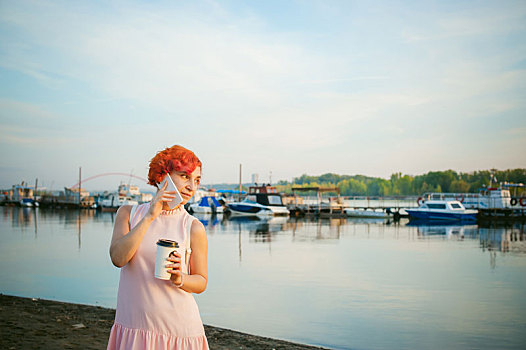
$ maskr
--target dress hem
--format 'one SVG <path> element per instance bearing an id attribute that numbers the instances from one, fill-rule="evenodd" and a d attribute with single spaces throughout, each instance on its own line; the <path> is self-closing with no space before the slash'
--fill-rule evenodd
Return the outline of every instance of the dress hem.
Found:
<path id="1" fill-rule="evenodd" d="M 169 334 L 158 333 L 153 331 L 127 327 L 117 322 L 115 322 L 111 329 L 107 350 L 157 349 L 161 350 L 176 349 L 205 350 L 209 349 L 205 333 L 199 335 L 183 337 Z"/>

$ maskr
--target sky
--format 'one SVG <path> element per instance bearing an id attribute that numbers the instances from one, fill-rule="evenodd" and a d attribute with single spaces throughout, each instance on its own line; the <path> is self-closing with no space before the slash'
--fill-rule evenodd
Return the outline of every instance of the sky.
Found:
<path id="1" fill-rule="evenodd" d="M 526 168 L 526 1 L 284 1 L 0 1 L 0 189 L 25 181 L 56 191 L 76 183 L 82 166 L 82 178 L 118 172 L 146 178 L 150 159 L 160 150 L 178 143 L 194 151 L 203 163 L 203 183 L 238 183 L 240 163 L 244 182 L 250 182 L 252 174 L 259 174 L 260 182 L 290 180 L 303 174 L 318 175 L 325 173 L 387 177 L 394 173 L 417 175 L 431 171 L 452 169 L 458 171 Z M 136 178 L 113 175 L 96 177 L 82 186 L 88 189 L 115 189 L 122 180 L 149 188 Z"/>

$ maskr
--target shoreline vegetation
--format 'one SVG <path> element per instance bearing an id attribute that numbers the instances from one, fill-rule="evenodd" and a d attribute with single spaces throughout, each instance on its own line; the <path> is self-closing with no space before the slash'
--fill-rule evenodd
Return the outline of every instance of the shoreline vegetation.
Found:
<path id="1" fill-rule="evenodd" d="M 96 306 L 69 303 L 40 299 L 19 297 L 0 294 L 0 311 L 2 315 L 0 319 L 0 348 L 12 350 L 25 349 L 106 349 L 109 334 L 114 320 L 115 310 Z M 323 348 L 252 335 L 222 328 L 204 325 L 210 349 L 283 349 L 302 350 L 323 349 Z"/>
<path id="2" fill-rule="evenodd" d="M 498 183 L 526 183 L 526 169 L 522 168 L 499 170 L 495 169 L 478 171 L 467 173 L 457 172 L 453 170 L 441 171 L 432 171 L 422 175 L 404 175 L 400 173 L 393 173 L 389 179 L 359 175 L 340 175 L 332 173 L 328 173 L 318 176 L 310 176 L 305 174 L 297 178 L 294 178 L 292 182 L 280 180 L 276 186 L 279 192 L 292 193 L 292 187 L 315 187 L 319 186 L 338 187 L 342 196 L 418 196 L 428 192 L 478 193 L 483 188 L 493 186 L 498 187 Z"/>

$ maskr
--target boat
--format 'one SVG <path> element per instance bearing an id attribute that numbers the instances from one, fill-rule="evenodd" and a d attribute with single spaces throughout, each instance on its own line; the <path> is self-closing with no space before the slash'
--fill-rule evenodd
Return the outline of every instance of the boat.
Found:
<path id="1" fill-rule="evenodd" d="M 388 218 L 392 216 L 387 212 L 382 209 L 375 209 L 373 208 L 367 209 L 345 208 L 344 210 L 347 216 L 352 217 L 373 218 Z"/>
<path id="2" fill-rule="evenodd" d="M 215 197 L 216 196 L 202 196 L 200 201 L 190 204 L 189 208 L 193 213 L 198 214 L 223 214 L 223 207 Z"/>
<path id="3" fill-rule="evenodd" d="M 26 207 L 38 207 L 38 202 L 35 197 L 35 191 L 33 187 L 29 187 L 24 181 L 18 185 L 13 185 L 11 190 L 5 192 L 3 196 L 3 201 L 5 204 Z"/>
<path id="4" fill-rule="evenodd" d="M 526 198 L 524 194 L 526 186 L 522 183 L 518 184 L 510 183 L 506 182 L 496 185 L 490 182 L 489 186 L 481 188 L 478 193 L 426 193 L 422 196 L 418 198 L 417 202 L 419 205 L 426 200 L 456 200 L 461 202 L 466 209 L 505 209 L 522 208 L 526 207 Z"/>
<path id="5" fill-rule="evenodd" d="M 124 205 L 135 205 L 149 202 L 153 199 L 153 195 L 147 192 L 143 193 L 140 191 L 138 186 L 136 186 L 124 183 L 120 183 L 117 192 L 110 193 L 106 192 L 103 194 L 102 199 L 100 199 L 98 203 L 102 210 L 103 211 L 116 211 L 120 207 Z"/>
<path id="6" fill-rule="evenodd" d="M 120 196 L 123 196 L 131 198 L 131 200 L 136 201 L 140 204 L 150 202 L 153 198 L 153 194 L 146 192 L 141 192 L 138 186 L 124 183 L 121 183 L 118 188 L 118 192 Z"/>
<path id="7" fill-rule="evenodd" d="M 120 207 L 124 205 L 138 205 L 139 201 L 133 197 L 137 195 L 132 187 L 121 183 L 118 188 L 118 192 L 107 194 L 99 203 L 100 208 L 101 206 L 102 211 L 116 211 Z"/>
<path id="8" fill-rule="evenodd" d="M 268 185 L 256 186 L 258 185 L 250 187 L 247 195 L 243 201 L 226 203 L 226 205 L 232 215 L 257 216 L 261 216 L 290 215 L 289 211 L 283 203 L 281 194 L 277 192 L 276 187 Z"/>
<path id="9" fill-rule="evenodd" d="M 40 205 L 43 207 L 51 207 L 72 208 L 95 209 L 97 208 L 97 203 L 94 197 L 90 195 L 90 193 L 82 188 L 77 187 L 73 188 L 64 187 L 64 191 L 55 191 L 52 193 L 47 193 L 41 196 L 40 201 Z"/>
<path id="10" fill-rule="evenodd" d="M 32 198 L 22 198 L 19 202 L 20 206 L 25 207 L 38 207 L 39 205 L 39 203 Z"/>
<path id="11" fill-rule="evenodd" d="M 406 211 L 409 215 L 410 219 L 431 220 L 443 220 L 466 221 L 476 221 L 478 211 L 465 208 L 459 200 L 428 200 L 423 203 L 417 208 L 406 209 Z"/>
<path id="12" fill-rule="evenodd" d="M 112 194 L 111 194 L 100 202 L 100 206 L 102 209 L 102 211 L 115 211 L 120 207 L 124 205 L 139 205 L 138 201 L 132 199 L 131 197 L 123 196 L 119 194 L 114 193 Z"/>

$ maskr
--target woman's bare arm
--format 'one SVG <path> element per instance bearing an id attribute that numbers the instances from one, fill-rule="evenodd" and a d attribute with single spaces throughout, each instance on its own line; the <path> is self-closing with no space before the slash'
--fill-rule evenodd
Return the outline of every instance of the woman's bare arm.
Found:
<path id="1" fill-rule="evenodd" d="M 164 187 L 158 190 L 151 203 L 148 211 L 138 224 L 130 231 L 129 220 L 132 206 L 122 206 L 117 212 L 110 248 L 110 256 L 113 264 L 119 268 L 125 266 L 132 258 L 136 252 L 147 230 L 156 217 L 160 215 L 163 206 L 163 202 L 171 201 L 175 196 L 175 191 L 165 191 L 167 184 L 165 183 Z"/>
<path id="2" fill-rule="evenodd" d="M 174 264 L 168 266 L 176 269 L 168 271 L 172 274 L 172 282 L 177 285 L 183 281 L 182 289 L 190 293 L 194 293 L 198 294 L 203 292 L 206 288 L 208 279 L 207 264 L 207 260 L 208 246 L 206 232 L 202 223 L 198 220 L 194 220 L 191 229 L 191 248 L 192 252 L 190 256 L 190 276 L 180 270 L 180 257 L 170 259 Z"/>
<path id="3" fill-rule="evenodd" d="M 155 218 L 145 216 L 130 232 L 129 227 L 129 219 L 132 206 L 121 206 L 117 212 L 110 248 L 110 256 L 113 264 L 117 267 L 123 267 L 129 262 L 136 252 L 148 228 Z"/>

